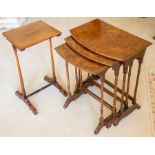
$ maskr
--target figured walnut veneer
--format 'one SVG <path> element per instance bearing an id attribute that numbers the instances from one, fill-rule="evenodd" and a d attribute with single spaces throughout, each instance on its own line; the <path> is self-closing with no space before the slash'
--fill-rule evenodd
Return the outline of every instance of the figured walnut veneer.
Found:
<path id="1" fill-rule="evenodd" d="M 87 49 L 74 40 L 70 35 L 69 37 L 65 38 L 65 40 L 68 46 L 69 46 L 75 51 L 79 54 L 85 57 L 86 58 L 96 62 L 102 64 L 106 65 L 111 66 L 115 65 L 117 62 L 116 60 L 107 58 L 107 57 L 102 56 L 91 51 Z"/>
<path id="2" fill-rule="evenodd" d="M 103 74 L 101 73 L 109 68 L 109 66 L 103 65 L 92 61 L 80 55 L 74 51 L 66 44 L 63 44 L 61 45 L 57 47 L 56 46 L 56 50 L 60 56 L 64 58 L 65 60 L 69 62 L 76 67 L 77 67 L 87 72 L 95 75 L 98 75 Z"/>
<path id="3" fill-rule="evenodd" d="M 22 51 L 27 48 L 31 46 L 35 45 L 39 43 L 55 36 L 57 36 L 61 35 L 61 32 L 53 27 L 40 20 L 20 27 L 20 28 L 13 29 L 5 32 L 3 34 L 9 42 L 10 42 L 17 48 L 21 51 Z"/>
<path id="4" fill-rule="evenodd" d="M 118 28 L 98 19 L 89 22 L 85 24 L 79 26 L 70 30 L 71 33 L 73 38 L 82 45 L 92 51 L 103 56 L 121 61 L 124 61 L 128 59 L 141 51 L 146 49 L 151 43 L 145 40 L 127 32 Z"/>

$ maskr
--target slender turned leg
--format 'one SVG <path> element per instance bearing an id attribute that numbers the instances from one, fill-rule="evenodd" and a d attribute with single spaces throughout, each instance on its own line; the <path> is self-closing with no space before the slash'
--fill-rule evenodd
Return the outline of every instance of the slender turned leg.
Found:
<path id="1" fill-rule="evenodd" d="M 97 127 L 94 132 L 96 134 L 98 134 L 102 127 L 103 127 L 104 123 L 103 110 L 104 112 L 103 101 L 103 93 L 104 87 L 103 83 L 104 81 L 105 75 L 101 75 L 103 76 L 100 76 L 101 86 L 101 97 L 100 104 L 101 102 L 100 107 L 100 116 L 99 123 Z"/>
<path id="2" fill-rule="evenodd" d="M 115 83 L 114 90 L 114 94 L 113 107 L 113 117 L 115 120 L 116 112 L 116 100 L 117 92 L 118 78 L 118 73 L 115 72 L 115 80 L 114 85 Z"/>
<path id="3" fill-rule="evenodd" d="M 69 75 L 68 62 L 67 61 L 65 62 L 66 66 L 66 70 L 67 84 L 67 94 L 69 98 L 71 96 L 70 87 L 70 80 Z"/>
<path id="4" fill-rule="evenodd" d="M 124 64 L 123 67 L 123 81 L 122 88 L 121 99 L 121 103 L 118 117 L 117 117 L 113 123 L 114 126 L 117 126 L 120 120 L 123 113 L 123 105 L 125 104 L 124 100 L 125 92 L 126 81 L 126 77 L 128 69 L 128 65 L 126 64 Z"/>
<path id="5" fill-rule="evenodd" d="M 82 74 L 82 70 L 80 70 L 80 86 L 82 86 L 82 81 L 83 79 Z"/>
<path id="6" fill-rule="evenodd" d="M 125 91 L 126 81 L 126 77 L 128 69 L 128 67 L 125 63 L 123 66 L 123 80 L 122 91 L 121 98 L 122 100 L 120 108 L 120 116 L 123 111 L 124 99 Z"/>
<path id="7" fill-rule="evenodd" d="M 69 99 L 71 97 L 70 86 L 70 82 L 69 73 L 68 66 L 68 62 L 67 61 L 65 62 L 66 66 L 66 70 L 67 84 L 67 93 Z M 66 108 L 68 107 L 68 102 L 66 102 L 63 107 Z"/>
<path id="8" fill-rule="evenodd" d="M 17 53 L 17 49 L 13 46 L 13 48 L 16 59 L 17 66 L 19 75 L 20 84 L 22 93 L 21 93 L 18 91 L 15 92 L 16 95 L 25 102 L 33 113 L 36 114 L 38 113 L 36 109 L 31 103 L 26 96 L 25 87 L 24 88 L 24 83 L 21 70 L 19 61 Z"/>
<path id="9" fill-rule="evenodd" d="M 114 124 L 119 121 L 117 121 L 116 112 L 116 107 L 117 95 L 117 91 L 118 79 L 119 73 L 120 65 L 117 66 L 113 67 L 115 77 L 114 86 L 114 95 L 113 104 L 112 117 L 111 121 L 108 122 L 106 126 L 107 128 L 111 127 L 112 124 L 114 123 Z"/>
<path id="10" fill-rule="evenodd" d="M 75 78 L 76 80 L 75 89 L 74 93 L 78 91 L 79 85 L 78 77 L 77 73 L 78 75 L 77 71 L 77 67 L 75 67 Z"/>
<path id="11" fill-rule="evenodd" d="M 138 88 L 139 78 L 141 70 L 141 66 L 143 61 L 143 57 L 142 57 L 138 59 L 138 63 L 139 63 L 137 75 L 135 88 L 134 93 L 134 97 L 133 104 L 137 103 L 136 102 L 137 88 Z M 140 109 L 140 106 L 139 107 Z"/>
<path id="12" fill-rule="evenodd" d="M 23 96 L 26 97 L 25 86 L 24 88 L 24 83 L 22 75 L 22 71 L 21 70 L 19 61 L 17 53 L 17 49 L 13 46 L 13 48 L 16 59 L 17 66 L 19 75 L 20 85 Z"/>
<path id="13" fill-rule="evenodd" d="M 100 121 L 103 125 L 104 118 L 103 115 L 103 107 L 104 109 L 103 104 L 103 89 L 104 85 L 103 87 L 103 80 L 101 76 L 101 98 L 100 111 Z"/>
<path id="14" fill-rule="evenodd" d="M 114 90 L 114 94 L 113 107 L 113 122 L 116 118 L 116 104 L 117 92 L 118 78 L 118 74 L 115 73 L 115 80 L 114 85 L 115 83 Z"/>
<path id="15" fill-rule="evenodd" d="M 129 65 L 129 71 L 128 75 L 127 88 L 126 95 L 125 108 L 126 110 L 128 107 L 128 98 L 130 86 L 130 81 L 131 75 L 131 71 L 133 63 L 133 60 Z"/>
<path id="16" fill-rule="evenodd" d="M 79 71 L 79 85 L 81 88 L 82 84 L 82 70 L 81 69 L 77 70 Z"/>
<path id="17" fill-rule="evenodd" d="M 52 68 L 52 79 L 55 80 L 56 80 L 55 71 L 55 67 L 53 54 L 52 47 L 52 43 L 51 38 L 49 39 L 50 51 L 51 62 Z"/>
<path id="18" fill-rule="evenodd" d="M 67 93 L 66 92 L 57 81 L 56 79 L 55 70 L 54 57 L 53 58 L 52 44 L 51 38 L 49 39 L 50 53 L 51 62 L 52 72 L 52 78 L 50 78 L 47 76 L 44 77 L 44 80 L 51 84 L 52 84 L 57 88 L 58 88 L 61 93 L 65 96 L 67 96 Z"/>
<path id="19" fill-rule="evenodd" d="M 80 86 L 80 69 L 78 67 L 78 78 L 79 88 Z"/>

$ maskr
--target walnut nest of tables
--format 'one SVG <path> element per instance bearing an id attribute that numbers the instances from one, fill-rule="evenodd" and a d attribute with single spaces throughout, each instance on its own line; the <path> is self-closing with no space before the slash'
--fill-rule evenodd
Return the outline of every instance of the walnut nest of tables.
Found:
<path id="1" fill-rule="evenodd" d="M 56 46 L 56 50 L 61 57 L 65 60 L 66 64 L 67 88 L 68 99 L 64 105 L 64 108 L 68 107 L 69 104 L 83 94 L 87 93 L 101 103 L 99 124 L 93 133 L 97 134 L 103 126 L 105 126 L 108 128 L 112 125 L 117 126 L 121 119 L 128 115 L 133 111 L 140 108 L 140 105 L 137 104 L 136 99 L 138 85 L 141 68 L 141 66 L 146 49 L 151 43 L 145 40 L 109 24 L 98 19 L 96 19 L 85 24 L 79 26 L 70 30 L 71 36 L 69 36 L 64 40 L 67 42 L 57 47 Z M 138 60 L 139 66 L 138 66 L 136 82 L 134 92 L 134 96 L 129 95 L 130 85 L 131 71 L 134 60 Z M 71 95 L 70 88 L 69 72 L 68 67 L 68 62 L 74 66 L 75 66 L 75 75 L 76 83 L 75 90 L 73 95 Z M 112 83 L 105 78 L 105 73 L 111 68 L 113 69 L 115 78 L 114 83 Z M 122 89 L 117 87 L 118 81 L 119 71 L 121 66 L 123 66 L 123 72 Z M 100 88 L 101 92 L 100 97 L 96 95 L 87 88 L 90 86 L 95 86 Z M 107 103 L 104 99 L 104 93 L 106 93 L 112 97 L 113 97 L 113 104 Z M 104 114 L 104 109 L 107 108 L 112 112 L 109 116 L 105 117 Z M 86 79 L 82 79 L 82 71 L 88 72 L 88 76 Z M 108 85 L 113 88 L 113 92 L 104 87 L 104 83 Z M 129 107 L 129 99 L 133 103 Z M 100 79 L 100 84 L 95 81 Z M 121 93 L 121 97 L 118 96 L 117 93 Z M 118 100 L 120 106 L 116 106 Z M 127 77 L 127 83 L 125 82 Z"/>

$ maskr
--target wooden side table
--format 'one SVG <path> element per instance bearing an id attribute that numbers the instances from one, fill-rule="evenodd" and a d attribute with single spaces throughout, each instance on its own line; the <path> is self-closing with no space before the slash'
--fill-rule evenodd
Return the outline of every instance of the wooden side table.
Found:
<path id="1" fill-rule="evenodd" d="M 67 43 L 56 47 L 56 50 L 61 57 L 65 60 L 66 64 L 67 89 L 68 99 L 67 98 L 65 105 L 64 103 L 64 108 L 66 108 L 70 103 L 70 102 L 75 100 L 83 94 L 88 94 L 100 102 L 100 116 L 99 123 L 97 127 L 94 132 L 96 135 L 104 125 L 108 128 L 111 126 L 116 116 L 116 100 L 118 99 L 117 94 L 117 86 L 120 63 L 114 60 L 102 57 L 101 55 L 101 59 L 106 63 L 109 63 L 109 65 L 104 65 L 88 59 L 80 55 L 76 50 L 83 48 L 82 51 L 85 52 L 90 52 L 86 49 L 85 49 L 79 45 L 74 42 L 75 48 L 75 50 L 66 44 L 69 44 L 71 38 L 67 38 Z M 110 67 L 111 69 L 111 66 L 114 71 L 115 79 L 114 83 L 115 89 L 114 87 L 114 92 L 110 92 L 108 89 L 104 88 L 105 74 Z M 74 94 L 72 95 L 70 91 L 70 82 L 68 64 L 69 63 L 76 67 L 75 68 L 75 76 L 76 82 Z M 87 88 L 91 86 L 97 86 L 101 91 L 101 95 L 100 97 L 95 94 Z M 113 98 L 113 105 L 110 104 L 104 100 L 104 94 L 105 92 L 112 96 Z M 108 108 L 111 112 L 111 114 L 110 115 L 105 117 L 104 112 L 104 107 Z M 88 75 L 87 79 L 83 80 L 82 77 L 82 71 L 84 71 L 88 73 Z M 100 79 L 101 85 L 94 81 L 98 80 L 96 79 Z M 98 56 L 94 57 L 97 58 L 97 57 Z M 78 69 L 79 73 L 77 71 Z"/>
<path id="2" fill-rule="evenodd" d="M 98 19 L 93 20 L 87 23 L 77 27 L 70 30 L 71 33 L 73 38 L 80 44 L 93 52 L 105 57 L 110 58 L 117 60 L 121 62 L 123 66 L 123 80 L 122 89 L 118 88 L 117 89 L 121 94 L 121 103 L 119 113 L 116 120 L 114 121 L 114 125 L 116 126 L 120 120 L 135 109 L 141 108 L 140 107 L 136 102 L 137 91 L 139 80 L 140 73 L 141 69 L 141 66 L 145 52 L 146 49 L 151 43 L 145 40 L 127 32 L 118 28 Z M 134 93 L 134 96 L 129 95 L 131 74 L 133 62 L 134 60 L 138 60 L 139 65 L 138 68 L 136 81 Z M 110 87 L 114 88 L 115 86 L 111 83 L 109 81 L 105 80 L 105 84 L 106 82 Z M 129 109 L 128 99 L 132 99 L 132 104 L 133 104 Z M 124 115 L 123 116 L 123 111 L 127 111 L 128 112 Z M 126 83 L 126 77 L 127 79 L 127 84 Z M 127 74 L 128 74 L 128 78 L 127 78 Z"/>
<path id="3" fill-rule="evenodd" d="M 52 49 L 52 44 L 51 39 L 56 36 L 60 36 L 61 34 L 61 32 L 49 25 L 42 21 L 37 21 L 23 26 L 19 28 L 13 29 L 9 31 L 3 33 L 3 34 L 6 38 L 12 45 L 16 60 L 18 71 L 21 89 L 21 92 L 17 91 L 16 92 L 15 94 L 22 100 L 23 100 L 34 114 L 38 114 L 37 110 L 32 104 L 29 100 L 29 97 L 52 85 L 53 85 L 58 88 L 63 95 L 66 96 L 66 92 L 60 85 L 57 81 L 56 79 L 55 72 L 54 61 Z M 50 50 L 51 61 L 52 69 L 52 78 L 50 78 L 46 76 L 44 78 L 49 84 L 27 95 L 25 89 L 23 78 L 18 56 L 17 53 L 17 49 L 20 51 L 24 51 L 24 50 L 45 40 L 49 40 Z"/>

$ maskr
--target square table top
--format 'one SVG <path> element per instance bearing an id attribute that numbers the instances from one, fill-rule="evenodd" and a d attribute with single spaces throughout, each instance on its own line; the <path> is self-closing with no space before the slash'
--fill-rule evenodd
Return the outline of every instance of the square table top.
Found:
<path id="1" fill-rule="evenodd" d="M 21 51 L 22 51 L 27 48 L 34 45 L 39 43 L 43 41 L 53 37 L 56 36 L 61 35 L 61 32 L 53 27 L 40 20 L 20 27 L 18 28 L 12 29 L 3 33 L 3 34 L 10 43 Z"/>
<path id="2" fill-rule="evenodd" d="M 124 61 L 145 50 L 151 44 L 150 42 L 136 36 L 118 28 L 98 19 L 96 19 L 84 24 L 70 30 L 71 33 L 73 38 L 82 45 L 92 51 L 103 56 L 107 57 L 121 61 Z"/>

